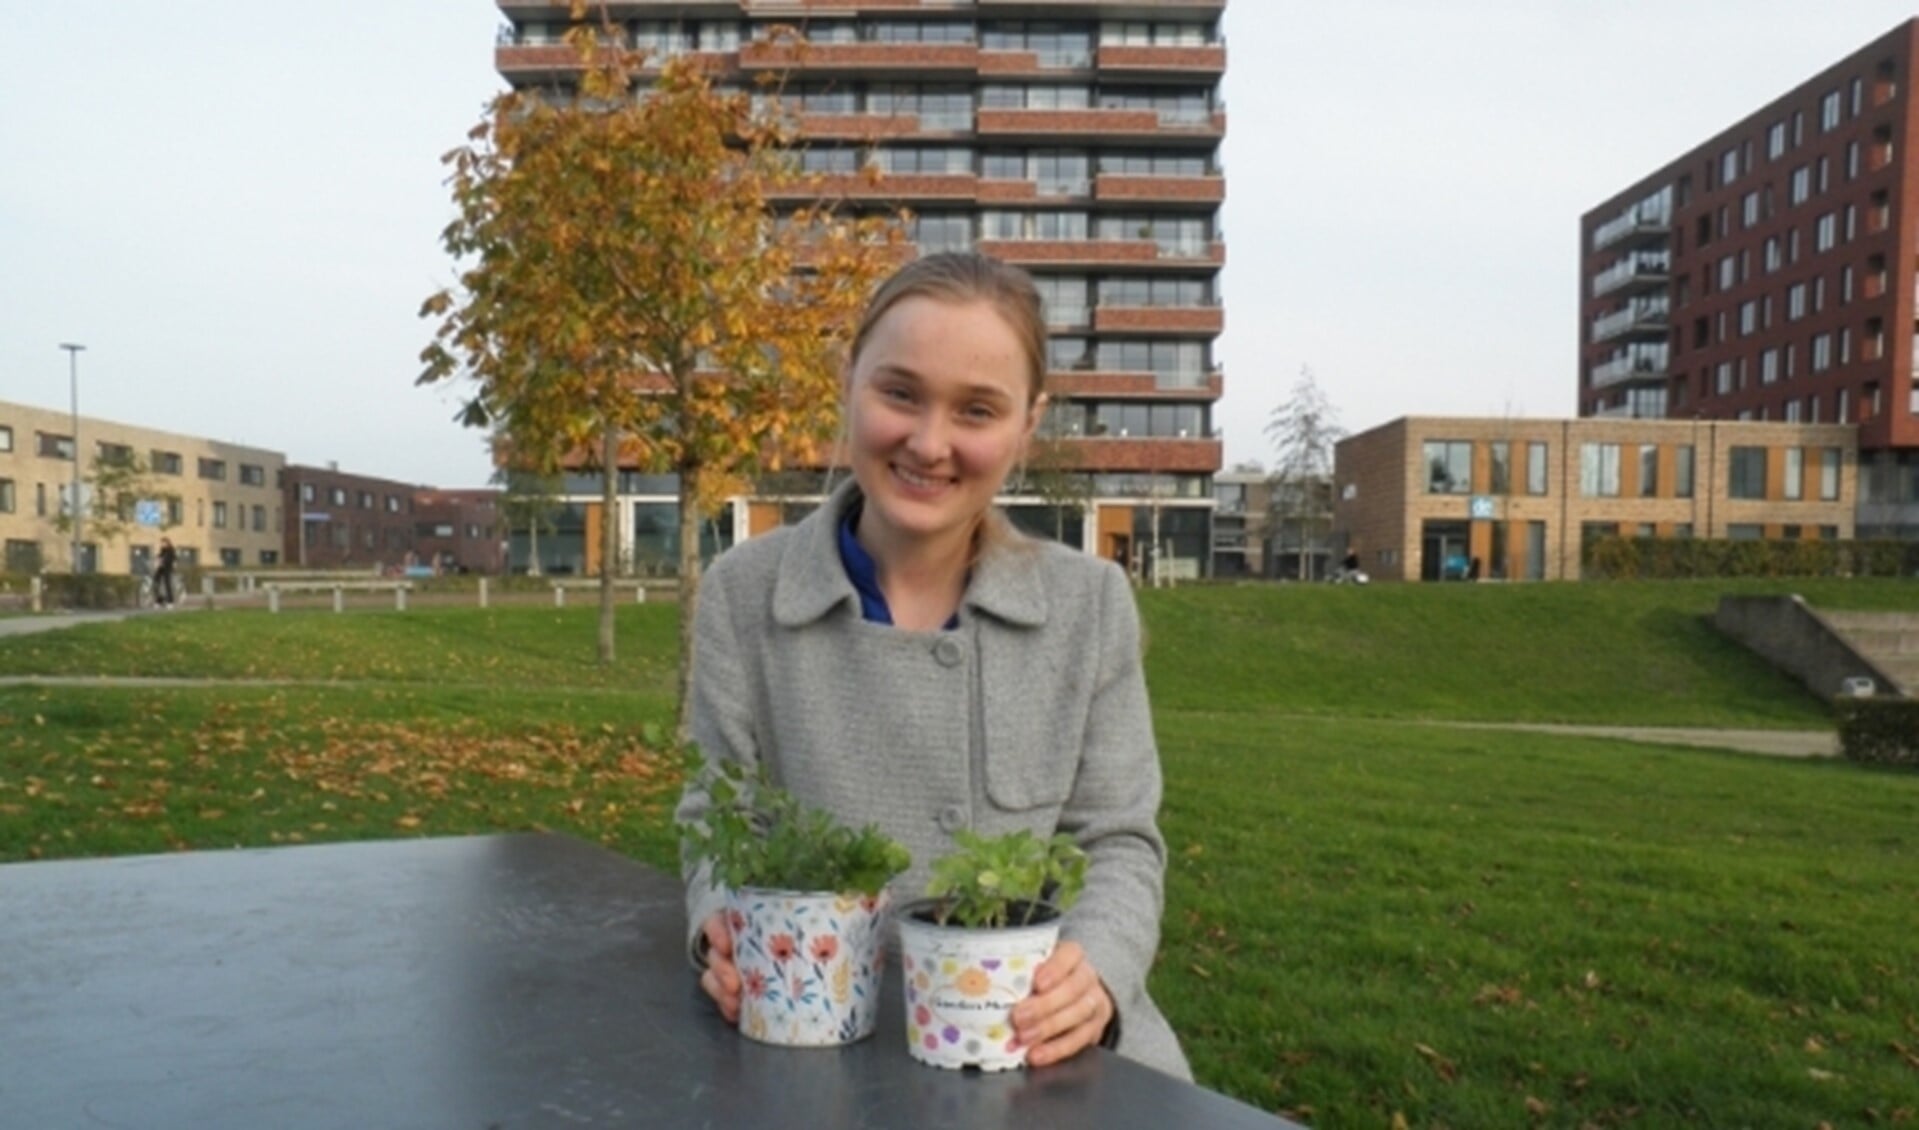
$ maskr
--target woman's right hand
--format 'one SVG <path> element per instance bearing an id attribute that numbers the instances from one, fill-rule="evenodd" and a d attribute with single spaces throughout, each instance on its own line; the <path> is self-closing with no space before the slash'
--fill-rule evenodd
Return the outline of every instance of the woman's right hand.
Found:
<path id="1" fill-rule="evenodd" d="M 727 924 L 724 912 L 715 912 L 703 924 L 703 933 L 707 941 L 706 961 L 707 966 L 700 979 L 701 987 L 714 1001 L 728 1024 L 738 1024 L 742 987 L 742 981 L 734 961 L 732 934 Z"/>

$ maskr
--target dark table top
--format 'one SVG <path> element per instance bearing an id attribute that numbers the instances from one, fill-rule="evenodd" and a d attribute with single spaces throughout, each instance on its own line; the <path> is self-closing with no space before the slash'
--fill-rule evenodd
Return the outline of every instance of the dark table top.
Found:
<path id="1" fill-rule="evenodd" d="M 919 1066 L 905 1052 L 897 968 L 890 968 L 877 1035 L 845 1049 L 778 1049 L 740 1038 L 705 1001 L 684 958 L 682 896 L 677 880 L 578 840 L 541 834 L 218 852 L 0 866 L 0 1127 L 440 1127 L 484 1130 L 566 1126 L 942 1128 L 991 1127 L 1284 1127 L 1290 1123 L 1098 1050 L 1052 1068 L 987 1076 Z"/>

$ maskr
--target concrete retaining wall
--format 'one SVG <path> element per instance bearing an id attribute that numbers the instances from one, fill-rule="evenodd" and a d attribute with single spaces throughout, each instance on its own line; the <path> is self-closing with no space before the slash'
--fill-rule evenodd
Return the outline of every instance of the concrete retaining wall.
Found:
<path id="1" fill-rule="evenodd" d="M 1724 634 L 1747 647 L 1797 679 L 1818 695 L 1830 698 L 1840 694 L 1847 678 L 1871 678 L 1876 695 L 1899 695 L 1897 683 L 1875 663 L 1857 650 L 1797 594 L 1788 596 L 1722 596 L 1713 624 Z"/>

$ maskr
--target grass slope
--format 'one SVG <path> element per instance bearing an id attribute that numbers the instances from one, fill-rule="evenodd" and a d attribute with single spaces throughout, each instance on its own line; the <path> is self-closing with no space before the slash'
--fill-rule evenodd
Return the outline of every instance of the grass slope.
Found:
<path id="1" fill-rule="evenodd" d="M 1168 904 L 1154 990 L 1180 1031 L 1202 1082 L 1321 1126 L 1819 1126 L 1919 1120 L 1919 976 L 1908 955 L 1919 912 L 1919 775 L 1562 737 L 1421 726 L 1414 719 L 1823 727 L 1824 706 L 1712 632 L 1705 622 L 1723 585 L 1207 587 L 1140 594 L 1150 637 L 1147 662 L 1167 780 Z M 670 867 L 676 767 L 640 735 L 673 716 L 674 608 L 621 607 L 618 664 L 593 663 L 594 610 L 524 608 L 153 616 L 0 642 L 0 673 L 169 675 L 301 682 L 185 689 L 0 687 L 0 860 L 538 828 L 566 831 Z M 1792 585 L 1827 607 L 1919 607 L 1919 585 Z"/>

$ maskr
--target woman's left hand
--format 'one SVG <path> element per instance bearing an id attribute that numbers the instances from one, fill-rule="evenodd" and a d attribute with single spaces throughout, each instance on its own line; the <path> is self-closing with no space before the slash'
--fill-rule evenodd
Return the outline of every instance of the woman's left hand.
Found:
<path id="1" fill-rule="evenodd" d="M 1060 943 L 1051 956 L 1035 970 L 1033 994 L 1014 1008 L 1012 1019 L 1018 1041 L 1028 1048 L 1028 1063 L 1036 1067 L 1060 1062 L 1099 1042 L 1116 1011 L 1114 1002 L 1078 942 L 1067 941 Z"/>

